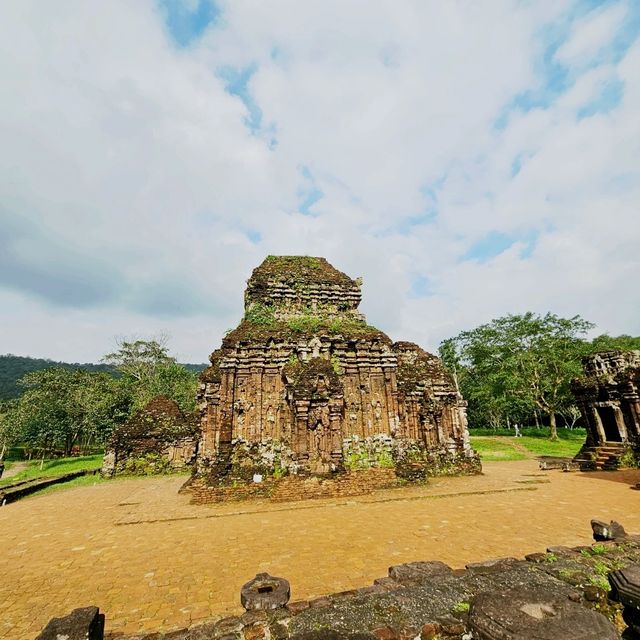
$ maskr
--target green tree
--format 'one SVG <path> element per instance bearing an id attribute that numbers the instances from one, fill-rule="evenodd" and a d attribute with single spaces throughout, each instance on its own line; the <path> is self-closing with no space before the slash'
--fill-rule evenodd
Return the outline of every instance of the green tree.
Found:
<path id="1" fill-rule="evenodd" d="M 60 450 L 69 456 L 75 446 L 104 442 L 114 427 L 125 419 L 128 414 L 130 399 L 123 393 L 118 381 L 108 374 L 91 372 L 81 369 L 72 370 L 55 367 L 30 373 L 23 377 L 20 382 L 27 388 L 9 413 L 10 422 L 24 443 L 41 452 L 43 458 L 53 450 Z"/>
<path id="2" fill-rule="evenodd" d="M 617 350 L 627 351 L 630 350 L 640 350 L 640 337 L 636 337 L 627 335 L 611 336 L 603 334 L 593 339 L 591 342 L 590 348 L 593 353 L 602 351 Z"/>
<path id="3" fill-rule="evenodd" d="M 8 449 L 20 439 L 20 433 L 17 425 L 13 419 L 13 413 L 15 410 L 16 400 L 0 402 L 0 464 L 3 460 Z"/>
<path id="4" fill-rule="evenodd" d="M 566 320 L 550 313 L 540 316 L 529 312 L 521 315 L 508 315 L 461 334 L 444 342 L 439 351 L 449 369 L 455 367 L 463 392 L 470 403 L 470 417 L 482 412 L 488 413 L 488 422 L 494 423 L 503 419 L 513 420 L 537 410 L 548 416 L 552 440 L 557 438 L 556 416 L 572 403 L 569 385 L 571 379 L 581 374 L 580 359 L 590 349 L 582 337 L 593 325 L 577 316 Z"/>
<path id="5" fill-rule="evenodd" d="M 105 356 L 102 360 L 112 366 L 123 375 L 119 381 L 131 399 L 132 411 L 142 408 L 155 396 L 164 395 L 176 401 L 184 411 L 194 410 L 197 384 L 197 374 L 188 370 L 169 354 L 164 339 L 152 340 L 120 341 L 116 351 Z"/>
<path id="6" fill-rule="evenodd" d="M 159 368 L 176 362 L 174 358 L 169 355 L 165 337 L 160 339 L 127 341 L 123 340 L 118 341 L 117 350 L 104 356 L 101 360 L 142 385 L 148 384 Z"/>

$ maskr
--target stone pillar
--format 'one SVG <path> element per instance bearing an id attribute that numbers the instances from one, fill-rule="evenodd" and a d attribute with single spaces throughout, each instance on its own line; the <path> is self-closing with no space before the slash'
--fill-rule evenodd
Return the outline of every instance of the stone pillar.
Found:
<path id="1" fill-rule="evenodd" d="M 619 405 L 617 404 L 612 406 L 615 416 L 616 421 L 621 438 L 622 442 L 628 442 L 628 435 L 625 423 L 623 414 Z"/>
<path id="2" fill-rule="evenodd" d="M 594 443 L 596 446 L 606 441 L 606 436 L 602 422 L 600 416 L 596 407 L 591 408 L 593 419 L 593 423 L 595 424 L 597 437 Z"/>
<path id="3" fill-rule="evenodd" d="M 310 404 L 308 400 L 297 400 L 295 403 L 295 421 L 296 427 L 295 432 L 294 451 L 298 454 L 299 458 L 308 459 L 309 454 L 308 447 L 308 413 Z"/>
<path id="4" fill-rule="evenodd" d="M 103 462 L 101 470 L 101 474 L 106 477 L 111 477 L 115 475 L 117 462 L 117 456 L 115 448 L 106 450 L 103 458 Z M 0 472 L 0 476 L 2 475 Z"/>
<path id="5" fill-rule="evenodd" d="M 343 458 L 342 447 L 343 436 L 342 429 L 342 417 L 341 412 L 343 404 L 343 399 L 331 401 L 329 405 L 330 415 L 331 458 L 334 464 L 340 464 Z"/>

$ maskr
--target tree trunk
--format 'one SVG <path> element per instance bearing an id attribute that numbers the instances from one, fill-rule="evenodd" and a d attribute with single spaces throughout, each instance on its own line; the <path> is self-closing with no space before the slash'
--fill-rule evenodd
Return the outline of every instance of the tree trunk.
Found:
<path id="1" fill-rule="evenodd" d="M 534 409 L 534 416 L 536 428 L 540 428 L 540 424 L 539 420 L 538 413 L 537 409 Z"/>
<path id="2" fill-rule="evenodd" d="M 550 440 L 558 440 L 557 428 L 555 412 L 550 411 L 549 415 L 550 423 Z"/>

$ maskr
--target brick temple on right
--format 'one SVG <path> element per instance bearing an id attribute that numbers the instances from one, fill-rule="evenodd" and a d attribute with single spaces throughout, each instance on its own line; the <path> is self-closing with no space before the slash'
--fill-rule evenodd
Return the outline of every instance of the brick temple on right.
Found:
<path id="1" fill-rule="evenodd" d="M 572 390 L 581 413 L 587 433 L 587 440 L 575 459 L 583 470 L 614 469 L 640 459 L 640 350 L 633 351 L 612 351 L 597 353 L 583 358 L 584 377 L 572 381 Z"/>

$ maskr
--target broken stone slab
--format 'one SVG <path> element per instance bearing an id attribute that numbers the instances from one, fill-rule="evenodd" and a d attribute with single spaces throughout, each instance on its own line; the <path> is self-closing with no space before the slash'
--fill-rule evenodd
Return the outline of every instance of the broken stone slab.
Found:
<path id="1" fill-rule="evenodd" d="M 623 606 L 623 618 L 626 623 L 636 634 L 640 635 L 640 565 L 632 565 L 624 569 L 613 571 L 608 574 L 608 579 L 612 589 L 610 594 L 610 598 L 615 601 L 620 602 Z"/>
<path id="2" fill-rule="evenodd" d="M 148 636 L 142 636 L 141 640 L 209 640 L 220 637 L 216 630 L 216 622 L 209 622 L 186 629 L 178 630 L 161 635 L 157 638 L 158 634 L 151 634 Z M 134 638 L 127 638 L 127 640 L 136 640 L 135 636 Z"/>
<path id="3" fill-rule="evenodd" d="M 354 633 L 343 633 L 333 630 L 326 629 L 328 630 L 316 630 L 304 632 L 291 636 L 291 640 L 378 640 L 375 635 L 368 633 L 362 633 L 358 632 Z"/>
<path id="4" fill-rule="evenodd" d="M 286 579 L 272 576 L 267 573 L 258 573 L 254 579 L 244 584 L 241 589 L 241 604 L 247 611 L 256 609 L 267 610 L 271 610 L 284 607 L 290 599 L 290 584 Z"/>
<path id="5" fill-rule="evenodd" d="M 391 577 L 385 576 L 387 577 L 378 578 L 374 580 L 374 585 L 382 587 L 386 589 L 391 590 L 398 588 L 398 582 Z"/>
<path id="6" fill-rule="evenodd" d="M 574 549 L 566 546 L 559 545 L 557 546 L 551 546 L 547 548 L 547 554 L 553 554 L 558 556 L 573 557 L 580 555 L 580 553 Z"/>
<path id="7" fill-rule="evenodd" d="M 413 562 L 392 566 L 388 570 L 389 578 L 401 584 L 410 583 L 422 583 L 435 576 L 448 575 L 452 573 L 452 568 L 440 561 L 428 561 L 426 562 Z"/>
<path id="8" fill-rule="evenodd" d="M 227 636 L 234 636 L 234 634 L 241 634 L 244 627 L 242 620 L 236 616 L 232 616 L 220 620 L 216 622 L 213 628 L 217 638 L 223 638 Z"/>
<path id="9" fill-rule="evenodd" d="M 469 615 L 469 625 L 476 640 L 619 640 L 620 636 L 612 623 L 599 613 L 583 607 L 548 589 L 523 587 L 501 592 L 479 594 L 472 603 Z"/>
<path id="10" fill-rule="evenodd" d="M 542 552 L 535 552 L 525 555 L 524 557 L 527 562 L 536 563 L 540 563 L 545 561 L 547 557 L 547 554 Z"/>
<path id="11" fill-rule="evenodd" d="M 591 523 L 594 540 L 600 542 L 602 541 L 623 539 L 627 537 L 626 531 L 622 525 L 615 521 L 611 521 L 609 524 L 592 518 Z"/>
<path id="12" fill-rule="evenodd" d="M 51 619 L 41 633 L 37 636 L 36 640 L 104 640 L 104 632 L 105 616 L 99 613 L 99 608 L 94 606 L 87 607 L 74 609 L 69 615 L 63 617 Z"/>
<path id="13" fill-rule="evenodd" d="M 475 573 L 490 573 L 499 571 L 503 571 L 523 563 L 524 562 L 514 557 L 501 557 L 480 562 L 470 563 L 466 565 L 466 569 Z"/>

